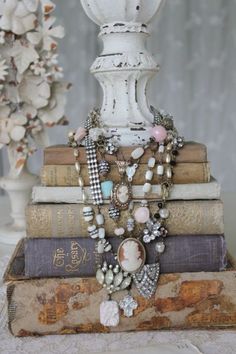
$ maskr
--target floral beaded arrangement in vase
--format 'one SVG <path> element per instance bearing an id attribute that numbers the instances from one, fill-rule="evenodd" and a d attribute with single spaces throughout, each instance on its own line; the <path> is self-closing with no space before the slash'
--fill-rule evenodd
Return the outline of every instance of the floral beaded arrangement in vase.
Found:
<path id="1" fill-rule="evenodd" d="M 150 129 L 150 140 L 143 146 L 139 146 L 133 150 L 128 160 L 125 160 L 119 149 L 119 142 L 102 124 L 99 110 L 92 111 L 87 120 L 84 128 L 80 128 L 75 132 L 69 133 L 69 146 L 73 147 L 75 162 L 75 168 L 78 174 L 78 183 L 82 190 L 83 201 L 85 205 L 83 209 L 83 216 L 88 225 L 87 230 L 90 237 L 95 241 L 95 254 L 97 267 L 96 278 L 99 284 L 103 286 L 107 293 L 107 299 L 100 304 L 100 322 L 105 326 L 117 326 L 119 322 L 119 314 L 120 308 L 126 317 L 131 317 L 138 304 L 129 291 L 133 283 L 144 298 L 150 299 L 155 293 L 161 268 L 161 255 L 165 250 L 165 239 L 168 234 L 166 222 L 169 216 L 168 206 L 166 201 L 173 184 L 173 176 L 178 150 L 182 148 L 184 144 L 183 138 L 179 136 L 170 115 L 162 113 L 151 107 L 154 118 L 153 125 Z M 145 182 L 143 186 L 143 199 L 138 207 L 134 208 L 135 198 L 132 194 L 132 181 L 139 167 L 140 160 L 149 149 L 152 153 L 148 161 L 145 176 Z M 94 207 L 87 205 L 87 197 L 81 172 L 80 155 L 80 146 L 86 146 L 87 164 Z M 152 180 L 155 172 L 161 180 L 161 198 L 156 203 L 156 212 L 151 214 L 145 195 L 152 191 Z M 118 249 L 114 250 L 106 235 L 106 225 L 109 221 L 114 223 L 114 236 L 122 239 Z M 110 166 L 105 155 L 115 155 L 119 181 L 115 184 L 109 178 Z M 152 243 L 156 253 L 155 263 L 149 264 L 145 245 Z M 127 295 L 118 303 L 112 299 L 112 293 L 127 289 Z M 101 207 L 109 199 L 109 216 L 110 220 L 106 220 Z M 113 255 L 117 265 L 108 264 L 106 257 L 109 253 Z M 121 215 L 124 210 L 129 211 L 127 220 L 121 224 Z"/>
<path id="2" fill-rule="evenodd" d="M 38 178 L 30 173 L 27 168 L 27 160 L 36 150 L 37 146 L 44 147 L 49 145 L 49 141 L 46 128 L 58 125 L 64 125 L 68 123 L 64 115 L 66 100 L 66 93 L 70 85 L 62 80 L 64 70 L 58 65 L 57 43 L 56 38 L 64 37 L 64 27 L 55 25 L 56 19 L 53 15 L 55 4 L 50 0 L 0 0 L 0 149 L 6 146 L 10 168 L 9 174 L 0 180 L 0 186 L 8 192 L 11 202 L 11 215 L 14 223 L 0 229 L 0 239 L 4 242 L 16 243 L 25 233 L 25 219 L 24 210 L 29 200 L 32 187 L 38 182 Z M 6 241 L 6 233 L 9 237 Z"/>

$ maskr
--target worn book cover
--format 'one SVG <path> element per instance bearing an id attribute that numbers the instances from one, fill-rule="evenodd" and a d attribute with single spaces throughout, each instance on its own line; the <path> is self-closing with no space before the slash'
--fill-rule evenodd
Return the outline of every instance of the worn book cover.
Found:
<path id="1" fill-rule="evenodd" d="M 41 184 L 44 186 L 78 186 L 78 173 L 77 173 L 74 165 L 44 165 L 41 170 Z M 173 183 L 176 184 L 199 183 L 206 183 L 210 181 L 210 168 L 209 163 L 178 163 L 173 170 Z M 145 182 L 145 176 L 147 165 L 145 164 L 140 164 L 134 176 L 132 181 L 132 185 L 143 185 Z M 101 182 L 108 179 L 108 178 L 115 183 L 118 183 L 120 180 L 120 176 L 118 172 L 117 166 L 113 164 L 110 171 L 109 176 L 101 177 Z M 88 168 L 87 164 L 81 167 L 81 175 L 83 179 L 86 186 L 90 186 Z M 161 182 L 161 178 L 155 173 L 152 180 L 152 184 L 158 184 Z"/>
<path id="2" fill-rule="evenodd" d="M 182 184 L 178 184 L 173 186 L 169 195 L 168 200 L 205 200 L 220 199 L 220 184 L 214 179 L 212 177 L 209 183 Z M 82 192 L 81 187 L 56 187 L 34 186 L 32 192 L 32 203 L 63 203 L 72 204 L 83 203 L 82 196 Z M 154 200 L 161 199 L 161 185 L 152 185 L 152 191 L 145 196 L 145 199 L 150 200 Z M 142 185 L 138 185 L 132 187 L 133 200 L 141 200 L 144 198 Z M 88 198 L 88 202 L 92 204 L 93 200 L 90 187 L 85 187 L 86 194 Z M 109 202 L 109 200 L 105 200 L 105 202 Z"/>
<path id="3" fill-rule="evenodd" d="M 7 283 L 8 317 L 9 328 L 12 334 L 20 337 L 53 334 L 93 333 L 98 332 L 103 333 L 127 331 L 138 331 L 168 329 L 178 329 L 231 328 L 236 327 L 236 276 L 235 263 L 231 262 L 226 271 L 222 272 L 171 273 L 167 274 L 161 274 L 155 296 L 148 300 L 142 298 L 134 287 L 130 290 L 132 295 L 138 303 L 138 307 L 134 312 L 134 317 L 128 318 L 121 314 L 120 322 L 117 327 L 104 327 L 99 320 L 99 306 L 106 296 L 103 289 L 97 282 L 95 278 L 45 278 L 24 280 L 24 267 L 23 246 L 19 245 L 9 265 L 4 278 Z M 126 295 L 128 291 L 114 293 L 114 299 L 119 301 Z"/>
<path id="4" fill-rule="evenodd" d="M 105 254 L 99 256 L 95 251 L 96 241 L 89 238 L 54 238 L 49 240 L 41 238 L 29 239 L 25 239 L 25 275 L 30 278 L 39 277 L 62 276 L 68 276 L 86 277 L 95 276 L 96 270 L 96 259 L 100 264 L 104 261 L 114 266 L 117 263 L 111 253 Z M 161 256 L 161 269 L 162 273 L 190 272 L 205 271 L 220 271 L 225 269 L 226 265 L 226 244 L 223 236 L 209 235 L 200 236 L 190 235 L 184 236 L 170 236 L 165 239 L 166 249 Z M 152 243 L 145 245 L 147 254 L 146 259 L 147 264 L 151 264 L 155 263 L 156 257 L 156 250 Z M 115 237 L 110 240 L 113 249 L 116 253 L 122 240 Z"/>
<path id="5" fill-rule="evenodd" d="M 27 206 L 26 211 L 26 222 L 27 236 L 32 237 L 75 237 L 79 236 L 83 237 L 87 237 L 87 224 L 83 217 L 83 204 L 32 204 Z M 181 235 L 196 234 L 200 235 L 209 234 L 224 234 L 223 211 L 223 203 L 219 200 L 197 200 L 195 201 L 172 201 L 168 202 L 168 208 L 170 212 L 170 216 L 167 221 L 167 228 L 170 235 Z M 114 222 L 109 218 L 108 213 L 109 205 L 102 205 L 101 209 L 106 221 L 105 225 L 107 237 L 114 235 Z M 123 226 L 129 217 L 128 211 L 124 211 L 120 218 L 120 222 Z M 150 209 L 153 215 L 157 210 L 156 202 L 149 202 Z M 141 204 L 139 203 L 134 203 L 134 210 Z M 135 231 L 138 232 L 137 225 Z"/>
<path id="6" fill-rule="evenodd" d="M 44 151 L 44 165 L 74 165 L 74 160 L 73 149 L 65 145 L 57 145 L 48 147 Z M 203 162 L 207 162 L 207 149 L 205 145 L 199 143 L 193 142 L 186 142 L 181 150 L 180 150 L 176 160 L 179 163 Z M 129 160 L 131 154 L 135 147 L 120 147 L 119 152 L 123 159 Z M 87 164 L 86 152 L 84 147 L 80 147 L 80 154 L 79 159 L 82 164 Z M 147 151 L 144 156 L 141 157 L 140 162 L 142 164 L 146 164 L 152 153 L 151 151 Z M 114 164 L 117 157 L 113 155 L 106 155 L 106 160 Z"/>

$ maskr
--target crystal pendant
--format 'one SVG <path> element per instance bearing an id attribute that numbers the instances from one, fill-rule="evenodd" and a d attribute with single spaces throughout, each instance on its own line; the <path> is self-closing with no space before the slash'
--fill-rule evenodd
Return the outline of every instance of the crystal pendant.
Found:
<path id="1" fill-rule="evenodd" d="M 126 295 L 119 303 L 120 308 L 124 311 L 124 315 L 127 317 L 132 317 L 133 315 L 133 311 L 138 308 L 138 304 L 135 300 L 131 295 Z"/>
<path id="2" fill-rule="evenodd" d="M 156 264 L 150 264 L 144 265 L 144 267 L 138 272 L 133 275 L 133 279 L 138 291 L 143 297 L 148 299 L 152 297 L 155 293 L 159 276 L 160 271 L 160 267 L 159 263 L 154 263 Z"/>

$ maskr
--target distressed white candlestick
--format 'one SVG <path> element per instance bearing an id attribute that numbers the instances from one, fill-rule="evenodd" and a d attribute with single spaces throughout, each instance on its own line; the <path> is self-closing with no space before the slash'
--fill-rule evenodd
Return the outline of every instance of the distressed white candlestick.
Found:
<path id="1" fill-rule="evenodd" d="M 103 51 L 97 58 L 91 67 L 91 71 L 99 81 L 103 91 L 103 103 L 101 109 L 101 117 L 104 125 L 112 129 L 113 134 L 118 136 L 121 145 L 131 145 L 142 144 L 149 136 L 149 128 L 153 122 L 153 117 L 150 111 L 147 99 L 146 92 L 148 82 L 158 70 L 158 66 L 151 54 L 146 50 L 146 40 L 149 34 L 148 24 L 159 9 L 163 0 L 81 0 L 82 5 L 89 18 L 101 27 L 99 35 L 103 42 Z"/>

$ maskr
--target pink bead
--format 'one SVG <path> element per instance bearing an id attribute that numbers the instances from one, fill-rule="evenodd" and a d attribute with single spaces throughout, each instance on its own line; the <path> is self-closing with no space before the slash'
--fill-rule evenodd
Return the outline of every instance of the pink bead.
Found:
<path id="1" fill-rule="evenodd" d="M 147 222 L 148 221 L 150 217 L 150 213 L 148 208 L 146 207 L 139 207 L 135 212 L 134 216 L 135 220 L 139 223 L 143 223 L 142 224 Z"/>
<path id="2" fill-rule="evenodd" d="M 152 128 L 151 129 L 150 131 L 152 138 L 153 136 L 156 141 L 156 142 L 160 143 L 164 141 L 165 140 L 167 136 L 167 132 L 165 128 L 164 127 L 160 125 L 157 125 Z"/>
<path id="3" fill-rule="evenodd" d="M 74 137 L 77 142 L 78 143 L 79 143 L 84 139 L 87 134 L 87 132 L 85 128 L 81 127 L 79 127 L 76 132 L 75 137 Z"/>

